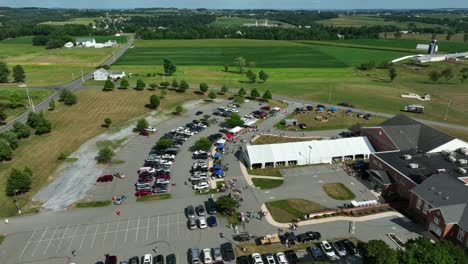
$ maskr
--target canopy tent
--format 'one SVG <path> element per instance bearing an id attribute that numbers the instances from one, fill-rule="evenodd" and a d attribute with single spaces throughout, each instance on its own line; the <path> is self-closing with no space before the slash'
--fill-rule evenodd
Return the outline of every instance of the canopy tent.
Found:
<path id="1" fill-rule="evenodd" d="M 216 163 L 215 165 L 214 163 L 213 170 L 218 170 L 222 169 L 222 165 L 218 163 Z"/>
<path id="2" fill-rule="evenodd" d="M 259 120 L 257 119 L 249 119 L 245 121 L 244 122 L 244 126 L 248 127 L 253 125 Z"/>
<path id="3" fill-rule="evenodd" d="M 233 137 L 233 136 L 234 135 L 229 133 L 224 136 L 228 139 L 229 139 Z"/>
<path id="4" fill-rule="evenodd" d="M 332 111 L 337 111 L 337 107 L 333 106 L 329 109 Z"/>
<path id="5" fill-rule="evenodd" d="M 215 158 L 213 159 L 219 159 L 221 156 L 221 154 L 217 153 L 216 154 L 215 153 L 213 157 Z"/>
<path id="6" fill-rule="evenodd" d="M 216 143 L 217 144 L 221 144 L 219 145 L 224 144 L 226 143 L 226 140 L 224 139 L 219 139 Z"/>
<path id="7" fill-rule="evenodd" d="M 286 165 L 290 163 L 299 165 L 331 163 L 335 160 L 344 160 L 345 157 L 353 159 L 358 158 L 368 158 L 371 153 L 375 152 L 367 137 L 353 137 L 351 138 L 346 138 L 330 140 L 321 140 L 298 142 L 258 145 L 247 145 L 246 157 L 246 161 L 249 167 L 261 165 L 263 169 L 267 163 L 276 166 L 277 163 L 282 163 Z"/>
<path id="8" fill-rule="evenodd" d="M 230 131 L 230 133 L 236 134 L 237 133 L 242 130 L 242 127 L 237 126 L 237 127 L 232 128 Z"/>
<path id="9" fill-rule="evenodd" d="M 224 144 L 220 144 L 219 146 L 218 144 L 218 149 L 222 150 L 223 149 L 225 148 Z"/>
<path id="10" fill-rule="evenodd" d="M 223 174 L 223 170 L 215 170 L 214 174 L 217 175 L 222 175 Z"/>
<path id="11" fill-rule="evenodd" d="M 352 113 L 354 111 L 352 109 L 348 109 L 347 108 L 346 113 Z"/>

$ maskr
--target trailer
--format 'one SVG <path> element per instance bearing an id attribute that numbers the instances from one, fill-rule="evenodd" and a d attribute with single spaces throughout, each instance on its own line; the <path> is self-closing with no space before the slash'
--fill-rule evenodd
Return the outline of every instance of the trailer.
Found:
<path id="1" fill-rule="evenodd" d="M 403 111 L 407 112 L 418 113 L 424 113 L 424 106 L 420 105 L 408 105 L 403 108 Z"/>

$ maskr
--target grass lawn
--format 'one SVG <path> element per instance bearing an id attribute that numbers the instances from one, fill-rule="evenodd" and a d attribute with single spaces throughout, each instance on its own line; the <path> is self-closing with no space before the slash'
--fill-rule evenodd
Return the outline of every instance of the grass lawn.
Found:
<path id="1" fill-rule="evenodd" d="M 267 202 L 266 206 L 274 220 L 281 223 L 289 223 L 292 219 L 301 218 L 306 214 L 323 211 L 327 208 L 317 203 L 302 199 L 289 199 L 287 200 L 279 200 L 271 202 Z"/>
<path id="2" fill-rule="evenodd" d="M 250 175 L 269 176 L 279 177 L 283 177 L 283 176 L 280 172 L 280 170 L 286 168 L 290 168 L 291 166 L 288 167 L 280 166 L 275 167 L 267 167 L 263 169 L 250 169 L 248 168 L 247 170 Z"/>
<path id="3" fill-rule="evenodd" d="M 315 113 L 315 111 L 311 111 L 297 115 L 293 114 L 287 118 L 293 118 L 297 119 L 299 123 L 303 123 L 307 125 L 307 128 L 302 131 L 319 130 L 325 130 L 347 128 L 359 123 L 365 126 L 371 126 L 376 125 L 386 120 L 386 118 L 375 116 L 368 120 L 362 118 L 358 118 L 354 112 L 352 116 L 345 115 L 345 111 L 340 110 L 333 114 L 321 113 Z M 301 130 L 299 127 L 292 126 L 285 127 L 282 121 L 275 126 L 279 129 L 286 130 Z M 324 117 L 328 118 L 328 122 L 322 122 L 315 119 L 318 117 Z"/>
<path id="4" fill-rule="evenodd" d="M 110 200 L 106 200 L 104 201 L 98 201 L 80 202 L 76 203 L 75 207 L 77 208 L 81 208 L 98 207 L 103 207 L 108 206 L 112 204 L 112 201 Z"/>
<path id="5" fill-rule="evenodd" d="M 7 237 L 4 235 L 0 235 L 0 246 L 5 239 Z"/>
<path id="6" fill-rule="evenodd" d="M 308 138 L 288 137 L 277 136 L 265 135 L 261 135 L 260 137 L 255 140 L 252 144 L 253 145 L 273 144 L 282 143 L 297 142 L 315 140 L 319 140 L 321 139 L 313 138 Z"/>
<path id="7" fill-rule="evenodd" d="M 5 111 L 7 115 L 6 123 L 18 116 L 24 112 L 29 108 L 27 105 L 27 95 L 26 88 L 22 88 L 16 87 L 18 88 L 0 88 L 0 105 L 6 105 L 10 104 L 10 97 L 14 94 L 18 95 L 22 100 L 21 102 L 25 105 L 24 106 L 15 108 L 14 109 L 7 107 Z M 54 91 L 50 89 L 29 89 L 29 94 L 31 99 L 33 100 L 34 104 L 38 104 L 40 102 L 44 99 L 53 94 Z"/>
<path id="8" fill-rule="evenodd" d="M 171 198 L 171 194 L 170 193 L 166 193 L 164 194 L 158 194 L 145 196 L 139 197 L 136 198 L 136 201 L 139 202 L 153 201 L 158 200 L 169 199 Z"/>
<path id="9" fill-rule="evenodd" d="M 88 26 L 91 22 L 91 24 L 95 24 L 95 20 L 98 18 L 90 17 L 82 17 L 80 18 L 75 18 L 65 21 L 51 21 L 43 22 L 40 24 L 53 25 L 57 25 L 59 26 L 67 24 L 75 24 L 84 25 Z"/>
<path id="10" fill-rule="evenodd" d="M 326 194 L 330 197 L 336 200 L 350 200 L 355 198 L 356 197 L 354 193 L 342 183 L 328 183 L 323 185 L 323 188 Z"/>
<path id="11" fill-rule="evenodd" d="M 252 181 L 255 186 L 261 189 L 271 189 L 276 188 L 282 185 L 284 181 L 281 179 L 275 180 L 277 179 L 266 179 L 256 178 L 252 178 Z"/>
<path id="12" fill-rule="evenodd" d="M 151 111 L 145 107 L 151 94 L 160 92 L 154 91 L 116 90 L 112 92 L 103 92 L 99 89 L 86 89 L 77 91 L 78 104 L 70 107 L 58 103 L 55 111 L 44 113 L 51 122 L 53 126 L 51 134 L 40 136 L 33 135 L 29 138 L 21 141 L 18 149 L 14 151 L 12 161 L 0 164 L 0 186 L 5 186 L 7 178 L 12 167 L 27 165 L 31 167 L 34 173 L 31 192 L 18 197 L 21 208 L 28 203 L 33 194 L 53 180 L 56 168 L 64 162 L 57 160 L 60 152 L 71 153 L 88 140 L 109 130 L 101 126 L 105 117 L 109 117 L 114 121 L 111 129 L 118 129 L 130 121 Z M 161 100 L 160 110 L 172 109 L 177 105 L 188 100 L 196 100 L 204 97 L 190 93 L 181 94 L 169 91 L 165 99 Z M 0 196 L 0 217 L 14 215 L 16 211 L 12 198 L 7 198 L 2 190 Z"/>

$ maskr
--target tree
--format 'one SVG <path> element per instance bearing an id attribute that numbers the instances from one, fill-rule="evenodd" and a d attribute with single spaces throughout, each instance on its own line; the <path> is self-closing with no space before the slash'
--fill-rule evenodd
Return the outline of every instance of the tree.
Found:
<path id="1" fill-rule="evenodd" d="M 268 101 L 272 99 L 272 95 L 268 89 L 267 92 L 266 90 L 262 97 L 264 99 L 262 100 Z"/>
<path id="2" fill-rule="evenodd" d="M 10 107 L 12 108 L 16 108 L 19 107 L 24 106 L 24 101 L 22 97 L 19 94 L 15 93 L 14 93 L 9 96 L 10 103 Z"/>
<path id="3" fill-rule="evenodd" d="M 216 203 L 217 211 L 222 213 L 225 212 L 230 211 L 234 211 L 237 207 L 237 203 L 235 199 L 229 196 L 225 195 L 226 196 L 220 196 L 216 201 Z"/>
<path id="4" fill-rule="evenodd" d="M 55 100 L 52 99 L 49 103 L 49 110 L 51 111 L 55 110 L 56 105 L 55 104 Z"/>
<path id="5" fill-rule="evenodd" d="M 441 75 L 445 78 L 447 82 L 454 77 L 454 73 L 452 69 L 453 68 L 448 68 L 444 69 L 441 73 Z"/>
<path id="6" fill-rule="evenodd" d="M 66 105 L 71 106 L 69 105 L 73 105 L 77 103 L 77 99 L 76 95 L 73 94 L 70 90 L 64 89 L 63 89 L 60 95 L 59 100 L 60 101 L 61 101 Z"/>
<path id="7" fill-rule="evenodd" d="M 239 73 L 243 73 L 243 68 L 244 68 L 246 64 L 246 60 L 242 57 L 237 57 L 236 59 L 235 57 L 234 64 L 238 67 Z"/>
<path id="8" fill-rule="evenodd" d="M 211 148 L 212 144 L 212 143 L 208 138 L 204 137 L 203 137 L 196 141 L 193 147 L 194 150 L 200 150 L 207 151 Z"/>
<path id="9" fill-rule="evenodd" d="M 162 138 L 158 140 L 155 145 L 156 150 L 164 150 L 168 148 L 173 145 L 174 145 L 174 141 L 172 139 L 166 138 Z"/>
<path id="10" fill-rule="evenodd" d="M 108 128 L 110 127 L 112 123 L 112 119 L 108 117 L 104 119 L 104 126 Z"/>
<path id="11" fill-rule="evenodd" d="M 205 83 L 200 83 L 199 88 L 200 92 L 204 93 L 203 94 L 208 91 L 208 85 Z"/>
<path id="12" fill-rule="evenodd" d="M 162 81 L 164 82 L 160 82 L 160 86 L 164 89 L 168 88 L 170 85 L 171 84 L 167 81 Z"/>
<path id="13" fill-rule="evenodd" d="M 0 161 L 4 161 L 11 160 L 12 158 L 12 150 L 8 141 L 4 139 L 0 138 Z"/>
<path id="14" fill-rule="evenodd" d="M 125 89 L 127 89 L 129 87 L 129 83 L 127 79 L 126 80 L 125 78 L 121 80 L 120 84 L 120 88 Z"/>
<path id="15" fill-rule="evenodd" d="M 263 81 L 261 82 L 266 82 L 268 80 L 269 76 L 269 75 L 262 70 L 259 72 L 259 79 Z"/>
<path id="16" fill-rule="evenodd" d="M 108 79 L 109 80 L 106 80 L 104 84 L 103 91 L 112 91 L 114 88 L 114 82 L 113 84 L 112 80 Z"/>
<path id="17" fill-rule="evenodd" d="M 250 95 L 253 99 L 254 98 L 260 97 L 260 95 L 259 91 L 255 88 L 251 90 Z"/>
<path id="18" fill-rule="evenodd" d="M 364 71 L 373 69 L 375 66 L 375 62 L 373 61 L 370 61 L 363 63 L 357 68 Z"/>
<path id="19" fill-rule="evenodd" d="M 50 132 L 52 128 L 52 124 L 47 120 L 43 114 L 43 112 L 41 111 L 38 116 L 38 117 L 35 129 L 35 134 L 40 135 L 46 134 Z"/>
<path id="20" fill-rule="evenodd" d="M 238 95 L 234 95 L 234 103 L 240 104 L 244 103 L 244 98 Z"/>
<path id="21" fill-rule="evenodd" d="M 211 100 L 216 99 L 216 97 L 217 97 L 215 92 L 214 91 L 210 91 L 208 95 L 208 98 L 213 99 Z"/>
<path id="22" fill-rule="evenodd" d="M 256 82 L 257 74 L 252 71 L 253 70 L 248 70 L 246 73 L 247 78 L 249 79 L 251 83 L 255 83 Z"/>
<path id="23" fill-rule="evenodd" d="M 400 31 L 396 31 L 394 34 L 395 39 L 400 39 L 402 37 L 402 33 Z"/>
<path id="24" fill-rule="evenodd" d="M 165 58 L 163 64 L 164 70 L 164 74 L 170 75 L 174 75 L 172 74 L 175 73 L 177 68 L 176 67 L 172 62 L 172 61 L 167 58 Z"/>
<path id="25" fill-rule="evenodd" d="M 465 83 L 464 82 L 468 77 L 468 67 L 464 67 L 466 68 L 462 68 L 460 71 L 460 77 L 461 83 Z"/>
<path id="26" fill-rule="evenodd" d="M 389 70 L 389 76 L 391 81 L 393 81 L 397 76 L 398 75 L 395 68 L 394 67 L 390 67 Z"/>
<path id="27" fill-rule="evenodd" d="M 32 181 L 32 171 L 30 168 L 26 167 L 21 170 L 21 169 L 14 167 L 13 167 L 7 180 L 6 187 L 6 192 L 7 196 L 16 196 L 14 195 L 25 193 L 29 191 L 31 187 Z"/>
<path id="28" fill-rule="evenodd" d="M 221 93 L 225 94 L 226 93 L 230 90 L 229 89 L 225 84 L 221 87 Z"/>
<path id="29" fill-rule="evenodd" d="M 138 121 L 136 125 L 135 131 L 140 132 L 145 130 L 149 125 L 147 121 L 145 120 L 147 119 L 142 119 L 138 120 Z"/>
<path id="30" fill-rule="evenodd" d="M 188 83 L 184 80 L 183 79 L 180 83 L 178 91 L 181 92 L 185 92 L 189 87 Z"/>
<path id="31" fill-rule="evenodd" d="M 231 113 L 230 117 L 225 120 L 226 124 L 230 127 L 242 126 L 245 123 L 242 120 L 240 115 L 236 113 Z"/>
<path id="32" fill-rule="evenodd" d="M 4 83 L 8 82 L 8 77 L 10 73 L 10 71 L 6 63 L 2 61 L 0 61 L 0 83 Z"/>
<path id="33" fill-rule="evenodd" d="M 7 119 L 7 115 L 5 111 L 3 111 L 5 110 L 0 108 L 0 124 L 2 123 Z"/>
<path id="34" fill-rule="evenodd" d="M 405 244 L 405 251 L 398 251 L 398 257 L 399 263 L 413 263 L 417 264 L 421 263 L 436 263 L 441 264 L 464 263 L 468 263 L 468 255 L 462 248 L 455 245 L 451 242 L 446 240 L 441 240 L 433 243 L 426 238 L 420 237 L 420 238 L 408 240 Z"/>
<path id="35" fill-rule="evenodd" d="M 242 97 L 244 97 L 246 94 L 246 92 L 244 88 L 240 88 L 238 92 L 238 95 Z"/>
<path id="36" fill-rule="evenodd" d="M 467 42 L 468 40 L 468 32 L 466 32 L 465 34 L 464 32 L 464 37 L 463 38 L 464 42 Z"/>
<path id="37" fill-rule="evenodd" d="M 179 87 L 179 84 L 176 79 L 173 79 L 171 85 L 172 88 L 175 89 Z"/>
<path id="38" fill-rule="evenodd" d="M 18 146 L 19 142 L 18 141 L 18 136 L 15 132 L 10 130 L 11 131 L 6 131 L 2 133 L 0 133 L 0 138 L 4 139 L 9 143 L 12 150 L 15 150 Z"/>
<path id="39" fill-rule="evenodd" d="M 453 36 L 453 32 L 448 32 L 446 36 L 446 40 L 449 41 L 450 41 L 452 36 Z"/>
<path id="40" fill-rule="evenodd" d="M 226 63 L 224 66 L 224 71 L 227 72 L 229 71 L 229 67 Z"/>
<path id="41" fill-rule="evenodd" d="M 115 155 L 113 150 L 109 147 L 108 146 L 101 148 L 98 152 L 98 154 L 96 158 L 99 164 L 100 163 L 107 163 L 111 161 L 114 155 Z"/>
<path id="42" fill-rule="evenodd" d="M 27 138 L 30 136 L 30 129 L 26 124 L 16 121 L 13 125 L 13 130 L 16 134 L 18 139 Z"/>
<path id="43" fill-rule="evenodd" d="M 49 37 L 48 36 L 40 35 L 36 35 L 38 36 L 34 36 L 32 40 L 32 44 L 35 46 L 45 46 L 47 43 L 49 39 Z"/>
<path id="44" fill-rule="evenodd" d="M 25 72 L 22 66 L 20 65 L 16 65 L 13 69 L 13 77 L 16 83 L 17 82 L 24 82 L 26 77 Z"/>
<path id="45" fill-rule="evenodd" d="M 175 114 L 177 114 L 177 115 L 182 113 L 184 110 L 184 108 L 180 105 L 178 105 L 175 109 Z"/>
<path id="46" fill-rule="evenodd" d="M 156 94 L 155 96 L 154 94 L 150 96 L 149 103 L 149 108 L 153 109 L 157 109 L 159 107 L 160 103 L 160 99 Z"/>
<path id="47" fill-rule="evenodd" d="M 371 240 L 367 243 L 364 243 L 360 246 L 363 258 L 365 263 L 380 264 L 391 264 L 398 263 L 397 259 L 397 255 L 396 251 L 390 248 L 384 241 L 380 240 Z"/>
<path id="48" fill-rule="evenodd" d="M 134 89 L 141 91 L 142 89 L 143 91 L 146 86 L 146 84 L 143 80 L 139 79 L 138 79 L 136 84 L 136 88 Z"/>
<path id="49" fill-rule="evenodd" d="M 29 127 L 34 128 L 32 129 L 36 128 L 38 122 L 39 116 L 38 114 L 32 111 L 30 113 L 29 111 L 27 122 L 25 123 L 27 123 Z"/>
<path id="50" fill-rule="evenodd" d="M 429 72 L 429 74 L 428 74 L 431 81 L 436 82 L 440 79 L 441 75 L 442 74 L 435 70 L 431 70 L 433 71 Z"/>

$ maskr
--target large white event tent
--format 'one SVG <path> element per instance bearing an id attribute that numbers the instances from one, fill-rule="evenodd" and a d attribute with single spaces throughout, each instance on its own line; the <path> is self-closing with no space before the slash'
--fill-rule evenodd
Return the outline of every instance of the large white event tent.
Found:
<path id="1" fill-rule="evenodd" d="M 255 167 L 275 166 L 279 164 L 284 165 L 295 164 L 299 165 L 332 163 L 334 161 L 353 160 L 357 158 L 368 159 L 370 154 L 375 152 L 367 137 L 354 137 L 329 140 L 318 140 L 299 142 L 258 145 L 247 145 L 244 160 L 250 168 Z"/>

